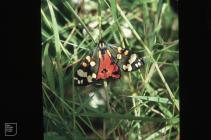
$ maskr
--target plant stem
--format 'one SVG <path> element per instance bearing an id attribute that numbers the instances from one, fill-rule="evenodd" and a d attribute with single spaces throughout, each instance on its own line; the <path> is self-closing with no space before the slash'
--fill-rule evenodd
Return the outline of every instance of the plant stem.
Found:
<path id="1" fill-rule="evenodd" d="M 109 102 L 110 98 L 109 100 L 109 95 L 107 94 L 109 94 L 108 90 L 108 86 L 107 81 L 104 81 L 104 88 L 106 96 L 106 98 L 107 110 L 110 114 L 112 112 L 111 107 Z M 115 132 L 113 131 L 112 133 L 114 138 L 116 138 Z M 112 119 L 110 117 L 109 119 L 110 123 L 112 123 Z M 104 128 L 105 130 L 106 132 L 106 128 Z"/>

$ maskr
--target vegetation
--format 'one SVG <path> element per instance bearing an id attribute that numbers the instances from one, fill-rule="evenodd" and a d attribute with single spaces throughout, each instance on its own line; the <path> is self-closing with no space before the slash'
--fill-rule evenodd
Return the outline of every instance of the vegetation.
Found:
<path id="1" fill-rule="evenodd" d="M 104 140 L 136 140 L 179 139 L 179 79 L 178 18 L 177 14 L 172 10 L 168 0 L 97 0 L 42 0 L 41 6 L 42 52 L 42 82 L 43 98 L 44 136 L 45 140 Z M 73 77 L 80 60 L 88 54 L 92 53 L 101 37 L 108 43 L 128 48 L 146 59 L 145 66 L 139 71 L 128 73 L 121 72 L 121 79 L 112 81 L 106 81 L 100 86 L 91 85 L 86 87 L 78 87 L 74 86 Z"/>

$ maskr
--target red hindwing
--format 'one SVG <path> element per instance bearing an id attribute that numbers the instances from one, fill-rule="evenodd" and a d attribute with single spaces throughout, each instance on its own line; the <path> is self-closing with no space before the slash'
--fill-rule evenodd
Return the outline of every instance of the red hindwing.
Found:
<path id="1" fill-rule="evenodd" d="M 120 70 L 117 64 L 116 64 L 112 61 L 112 57 L 109 51 L 110 50 L 106 50 L 104 53 L 104 55 L 100 50 L 99 53 L 99 65 L 98 72 L 96 80 L 101 79 L 107 79 L 111 77 L 116 79 L 120 78 L 119 70 L 120 72 Z"/>

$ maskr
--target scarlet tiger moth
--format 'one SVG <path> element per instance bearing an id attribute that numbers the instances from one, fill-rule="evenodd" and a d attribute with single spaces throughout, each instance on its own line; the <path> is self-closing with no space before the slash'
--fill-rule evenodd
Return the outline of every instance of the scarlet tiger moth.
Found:
<path id="1" fill-rule="evenodd" d="M 110 45 L 111 44 L 108 44 L 102 40 L 98 43 L 97 47 L 92 55 L 93 56 L 86 56 L 81 62 L 78 69 L 77 69 L 75 74 L 74 81 L 75 85 L 80 86 L 85 86 L 91 84 L 100 80 L 112 78 L 113 79 L 119 79 L 121 76 L 120 71 L 122 70 L 126 72 L 129 72 L 137 70 L 141 68 L 144 64 L 143 58 L 140 58 L 137 54 L 133 53 L 132 53 L 127 49 Z"/>

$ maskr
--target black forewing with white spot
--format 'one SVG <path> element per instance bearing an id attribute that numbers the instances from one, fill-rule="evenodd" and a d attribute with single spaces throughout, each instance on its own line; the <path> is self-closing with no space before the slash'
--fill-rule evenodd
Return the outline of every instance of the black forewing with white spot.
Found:
<path id="1" fill-rule="evenodd" d="M 94 52 L 92 56 L 88 55 L 82 60 L 78 68 L 76 69 L 75 74 L 74 81 L 75 85 L 80 86 L 84 86 L 94 83 L 96 80 L 97 75 L 98 59 L 96 59 L 96 55 L 98 54 Z"/>
<path id="2" fill-rule="evenodd" d="M 112 54 L 115 58 L 117 64 L 122 70 L 126 72 L 133 71 L 140 69 L 144 64 L 144 62 L 143 58 L 141 58 L 135 53 L 130 52 L 129 50 L 124 48 L 118 47 L 111 45 L 109 45 L 109 49 Z"/>
<path id="3" fill-rule="evenodd" d="M 129 56 L 128 54 L 128 59 L 124 65 L 123 63 L 123 70 L 126 71 L 134 71 L 139 69 L 144 65 L 144 61 L 142 57 L 141 59 L 137 54 L 133 53 L 132 52 Z"/>

